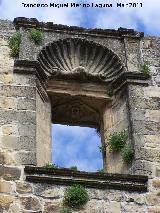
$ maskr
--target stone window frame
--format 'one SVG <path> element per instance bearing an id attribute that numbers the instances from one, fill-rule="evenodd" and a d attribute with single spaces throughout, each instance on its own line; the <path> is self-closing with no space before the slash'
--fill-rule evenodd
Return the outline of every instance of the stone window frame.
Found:
<path id="1" fill-rule="evenodd" d="M 111 123 L 113 119 L 109 116 L 112 112 L 111 99 L 107 94 L 107 90 L 112 90 L 115 96 L 125 96 L 125 101 L 127 108 L 128 112 L 128 129 L 129 139 L 133 146 L 134 146 L 132 139 L 132 127 L 129 113 L 129 109 L 128 90 L 127 88 L 129 84 L 144 85 L 144 86 L 148 85 L 148 80 L 150 76 L 139 72 L 129 72 L 124 64 L 121 61 L 116 54 L 107 48 L 94 42 L 90 42 L 85 39 L 65 39 L 63 40 L 59 40 L 54 43 L 56 44 L 49 44 L 43 48 L 42 48 L 36 61 L 26 60 L 15 60 L 14 67 L 14 73 L 23 73 L 36 75 L 37 79 L 37 90 L 43 102 L 50 102 L 50 98 L 48 98 L 48 94 L 50 94 L 53 92 L 53 88 L 51 88 L 51 83 L 52 81 L 56 82 L 68 82 L 72 83 L 74 82 L 78 82 L 78 84 L 86 84 L 91 82 L 95 85 L 105 85 L 102 92 L 104 96 L 104 88 L 106 88 L 106 92 L 105 97 L 100 98 L 110 100 L 108 103 L 106 112 L 102 114 L 104 115 L 106 113 Z M 49 55 L 50 48 L 58 44 L 62 46 L 64 41 L 69 43 L 78 41 L 82 43 L 84 47 L 87 45 L 93 46 L 94 48 L 101 49 L 104 53 L 102 54 L 111 54 L 111 58 L 110 63 L 112 64 L 116 63 L 118 65 L 118 69 L 122 72 L 117 72 L 117 66 L 113 70 L 114 64 L 108 68 L 115 74 L 109 79 L 108 76 L 100 75 L 96 73 L 93 75 L 86 72 L 85 68 L 81 65 L 74 69 L 70 70 L 70 72 L 66 73 L 54 67 L 50 68 L 48 64 L 51 59 Z M 110 163 L 110 159 L 107 159 L 105 155 L 104 166 L 105 170 L 113 172 L 108 166 Z M 100 122 L 103 123 L 101 127 L 101 132 L 102 144 L 104 144 L 105 137 L 104 132 L 105 127 L 103 122 Z M 106 150 L 107 154 L 109 153 L 109 150 Z M 53 58 L 53 52 L 52 54 L 52 60 Z M 116 61 L 114 60 L 116 57 Z"/>

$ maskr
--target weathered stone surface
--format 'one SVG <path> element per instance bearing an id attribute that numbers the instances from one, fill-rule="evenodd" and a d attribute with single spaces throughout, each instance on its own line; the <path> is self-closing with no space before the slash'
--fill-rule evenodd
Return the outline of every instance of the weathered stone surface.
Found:
<path id="1" fill-rule="evenodd" d="M 160 167 L 158 166 L 156 166 L 155 171 L 155 175 L 156 177 L 160 177 Z"/>
<path id="2" fill-rule="evenodd" d="M 22 213 L 22 211 L 19 203 L 17 202 L 18 203 L 14 202 L 10 205 L 10 207 L 7 213 Z"/>
<path id="3" fill-rule="evenodd" d="M 60 211 L 63 207 L 62 200 L 58 200 L 60 201 L 45 202 L 44 207 L 44 213 L 54 213 L 52 212 L 56 213 L 59 213 Z"/>
<path id="4" fill-rule="evenodd" d="M 44 185 L 40 184 L 35 184 L 34 187 L 34 193 L 37 197 L 38 196 L 45 198 L 52 199 L 56 199 L 63 198 L 64 192 L 66 187 L 62 186 L 51 185 L 43 184 Z"/>
<path id="5" fill-rule="evenodd" d="M 147 161 L 145 157 L 145 159 L 140 159 L 141 157 L 140 153 L 139 155 L 139 150 L 136 149 L 135 156 L 135 161 L 134 165 L 132 169 L 133 169 L 133 174 L 142 175 L 146 175 L 150 177 L 153 177 L 154 173 L 153 169 L 154 167 L 153 168 L 153 163 L 149 161 Z"/>
<path id="6" fill-rule="evenodd" d="M 143 141 L 144 139 L 145 146 L 151 148 L 160 148 L 160 142 L 159 144 L 160 140 L 160 137 L 157 135 L 145 135 Z"/>
<path id="7" fill-rule="evenodd" d="M 17 105 L 16 100 L 15 98 L 6 98 L 2 97 L 1 99 L 0 97 L 0 109 L 16 109 Z"/>
<path id="8" fill-rule="evenodd" d="M 19 136 L 21 137 L 13 136 L 4 136 L 1 138 L 2 146 L 3 147 L 8 148 L 16 150 L 20 150 L 22 149 L 26 151 L 29 151 L 34 149 L 36 145 L 35 142 L 35 137 L 29 136 Z"/>
<path id="9" fill-rule="evenodd" d="M 41 206 L 40 200 L 38 198 L 34 197 L 20 197 L 20 200 L 22 208 L 25 210 L 37 211 L 41 210 L 42 207 Z"/>
<path id="10" fill-rule="evenodd" d="M 0 110 L 0 115 L 1 119 L 4 124 L 10 123 L 14 121 L 18 122 L 22 124 L 28 123 L 35 124 L 36 122 L 36 116 L 35 112 L 29 111 L 22 111 L 18 110 L 20 111 L 12 110 L 13 111 L 9 110 Z"/>
<path id="11" fill-rule="evenodd" d="M 139 194 L 141 195 L 133 193 L 122 192 L 122 198 L 121 198 L 123 202 L 132 203 L 134 203 L 140 205 L 145 205 L 146 203 L 146 199 L 145 194 Z"/>
<path id="12" fill-rule="evenodd" d="M 149 86 L 151 87 L 146 87 L 144 90 L 144 92 L 145 96 L 152 97 L 156 97 L 160 98 L 160 87 L 159 87 Z"/>
<path id="13" fill-rule="evenodd" d="M 17 109 L 22 110 L 31 110 L 35 111 L 36 109 L 36 101 L 34 99 L 20 98 L 17 100 Z"/>
<path id="14" fill-rule="evenodd" d="M 147 208 L 148 212 L 149 213 L 159 213 L 160 211 L 160 206 L 157 206 L 153 207 L 149 207 Z"/>
<path id="15" fill-rule="evenodd" d="M 6 84 L 11 84 L 13 80 L 13 73 L 4 73 L 3 78 L 3 83 Z"/>
<path id="16" fill-rule="evenodd" d="M 35 137 L 36 133 L 36 130 L 35 132 L 36 128 L 36 125 L 32 124 L 20 124 L 22 125 L 19 124 L 18 128 L 19 134 L 20 136 L 27 137 Z"/>
<path id="17" fill-rule="evenodd" d="M 155 179 L 157 180 L 153 180 L 152 185 L 156 188 L 160 188 L 160 179 Z"/>
<path id="18" fill-rule="evenodd" d="M 133 125 L 134 131 L 136 134 L 147 135 L 152 135 L 159 134 L 160 132 L 160 124 L 155 122 L 147 121 L 149 122 L 145 121 L 134 121 Z"/>
<path id="19" fill-rule="evenodd" d="M 129 85 L 129 95 L 132 97 L 144 97 L 144 94 L 143 87 L 141 86 Z"/>
<path id="20" fill-rule="evenodd" d="M 142 119 L 142 121 L 145 120 L 145 115 L 146 111 L 143 109 L 144 110 L 139 109 L 136 109 L 132 110 L 132 116 L 134 119 L 135 120 L 141 121 Z"/>
<path id="21" fill-rule="evenodd" d="M 23 210 L 19 213 L 44 213 L 41 211 L 33 211 Z"/>
<path id="22" fill-rule="evenodd" d="M 36 165 L 36 153 L 31 151 L 20 151 L 15 154 L 15 159 L 16 165 Z"/>
<path id="23" fill-rule="evenodd" d="M 160 107 L 160 98 L 155 97 L 151 98 L 146 98 L 142 96 L 143 97 L 130 96 L 130 101 L 132 108 L 143 109 L 158 110 Z"/>
<path id="24" fill-rule="evenodd" d="M 12 180 L 12 181 L 20 179 L 21 174 L 21 170 L 15 167 L 6 167 L 2 165 L 0 165 L 0 174 L 3 174 L 0 176 L 4 179 L 10 181 L 8 180 Z"/>
<path id="25" fill-rule="evenodd" d="M 146 110 L 145 115 L 145 117 L 148 118 L 146 119 L 150 121 L 159 122 L 160 124 L 160 110 Z"/>
<path id="26" fill-rule="evenodd" d="M 0 198 L 0 212 L 3 212 L 4 209 L 7 210 L 9 209 L 10 205 L 14 202 L 15 198 L 13 196 L 9 195 L 2 195 L 1 193 Z"/>
<path id="27" fill-rule="evenodd" d="M 18 131 L 17 124 L 16 124 L 12 123 L 14 124 L 4 125 L 2 127 L 2 134 L 5 135 L 17 135 L 18 133 Z"/>
<path id="28" fill-rule="evenodd" d="M 33 75 L 31 74 L 25 75 L 27 74 L 14 73 L 13 78 L 13 83 L 14 85 L 18 85 L 19 87 L 19 85 L 24 86 L 32 86 L 30 87 L 36 86 L 36 78 L 34 74 Z"/>
<path id="29" fill-rule="evenodd" d="M 12 153 L 8 151 L 4 151 L 3 149 L 3 152 L 0 148 L 0 164 L 2 164 L 13 165 L 15 162 L 14 157 Z"/>
<path id="30" fill-rule="evenodd" d="M 12 193 L 14 190 L 14 183 L 12 182 L 1 180 L 0 181 L 0 193 Z"/>
<path id="31" fill-rule="evenodd" d="M 145 206 L 140 206 L 133 203 L 132 204 L 128 204 L 128 205 L 124 203 L 122 205 L 122 210 L 123 208 L 122 212 L 131 213 L 149 213 L 147 211 L 147 207 Z"/>
<path id="32" fill-rule="evenodd" d="M 108 189 L 107 194 L 105 190 L 89 189 L 88 188 L 88 192 L 90 199 L 102 200 L 102 199 L 106 200 L 115 201 L 119 202 L 121 198 L 121 194 L 118 190 L 116 193 L 113 191 L 109 191 Z"/>
<path id="33" fill-rule="evenodd" d="M 41 98 L 39 94 L 37 92 L 36 97 L 36 140 L 37 164 L 38 166 L 42 166 L 46 163 L 51 161 L 51 130 L 51 103 L 49 102 L 44 102 Z"/>
<path id="34" fill-rule="evenodd" d="M 84 207 L 83 209 L 78 212 L 80 213 L 84 213 L 82 212 L 88 213 L 90 212 L 99 213 L 103 212 L 108 213 L 121 213 L 121 210 L 120 203 L 115 201 L 107 202 L 103 200 L 90 200 Z"/>
<path id="35" fill-rule="evenodd" d="M 143 148 L 139 149 L 137 149 L 136 152 L 137 152 L 136 155 L 138 158 L 138 154 L 140 158 L 145 160 L 146 159 L 149 161 L 155 161 L 159 162 L 160 160 L 160 149 Z"/>
<path id="36" fill-rule="evenodd" d="M 18 86 L 12 86 L 9 85 L 5 86 L 0 86 L 0 96 L 7 97 L 18 97 L 33 98 L 35 99 L 36 90 L 35 87 L 31 87 L 25 86 L 24 87 Z"/>
<path id="37" fill-rule="evenodd" d="M 149 205 L 154 206 L 159 205 L 160 201 L 160 196 L 158 195 L 156 194 L 158 193 L 152 193 L 154 194 L 151 193 L 146 196 L 146 197 L 148 205 L 151 206 Z"/>
<path id="38" fill-rule="evenodd" d="M 31 185 L 29 183 L 23 182 L 16 182 L 16 192 L 17 192 L 21 194 L 32 193 L 33 192 L 32 189 Z"/>

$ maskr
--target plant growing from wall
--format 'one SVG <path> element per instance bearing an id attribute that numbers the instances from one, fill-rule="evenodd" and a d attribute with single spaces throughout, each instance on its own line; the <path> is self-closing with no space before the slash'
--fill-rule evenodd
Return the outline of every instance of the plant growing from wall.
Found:
<path id="1" fill-rule="evenodd" d="M 103 174 L 104 174 L 104 169 L 98 169 L 97 172 Z"/>
<path id="2" fill-rule="evenodd" d="M 132 161 L 134 156 L 134 152 L 132 148 L 130 146 L 126 146 L 121 150 L 121 154 L 124 162 L 128 164 L 130 164 Z"/>
<path id="3" fill-rule="evenodd" d="M 42 167 L 47 168 L 59 168 L 57 165 L 49 162 L 47 163 Z"/>
<path id="4" fill-rule="evenodd" d="M 104 156 L 106 150 L 106 146 L 105 145 L 101 145 L 100 147 L 99 145 L 99 149 L 103 156 Z"/>
<path id="5" fill-rule="evenodd" d="M 77 166 L 72 166 L 69 168 L 75 171 L 77 171 L 77 169 L 78 171 Z"/>
<path id="6" fill-rule="evenodd" d="M 13 57 L 18 57 L 19 55 L 20 46 L 21 40 L 21 33 L 19 32 L 17 32 L 13 34 L 9 39 L 8 43 L 10 50 L 10 55 Z"/>
<path id="7" fill-rule="evenodd" d="M 146 63 L 140 65 L 141 72 L 148 75 L 150 74 L 150 70 L 148 62 L 144 62 Z"/>
<path id="8" fill-rule="evenodd" d="M 61 210 L 60 213 L 72 213 L 72 210 L 68 208 L 65 208 Z"/>
<path id="9" fill-rule="evenodd" d="M 36 43 L 34 44 L 41 44 L 43 39 L 43 34 L 41 30 L 37 29 L 33 29 L 35 28 L 31 29 L 30 30 L 29 32 L 30 38 L 31 39 Z"/>
<path id="10" fill-rule="evenodd" d="M 85 188 L 83 186 L 79 185 L 75 185 L 68 187 L 65 192 L 64 196 L 64 200 L 63 201 L 65 206 L 69 206 L 67 207 L 75 209 L 80 209 L 82 207 L 89 201 L 89 197 L 87 192 Z"/>
<path id="11" fill-rule="evenodd" d="M 111 97 L 114 95 L 113 89 L 108 89 L 107 94 L 110 98 Z"/>
<path id="12" fill-rule="evenodd" d="M 113 151 L 117 152 L 122 150 L 123 146 L 124 147 L 127 140 L 128 136 L 125 130 L 123 131 L 116 133 L 118 132 L 116 132 L 112 134 L 110 134 L 108 142 L 110 150 Z"/>

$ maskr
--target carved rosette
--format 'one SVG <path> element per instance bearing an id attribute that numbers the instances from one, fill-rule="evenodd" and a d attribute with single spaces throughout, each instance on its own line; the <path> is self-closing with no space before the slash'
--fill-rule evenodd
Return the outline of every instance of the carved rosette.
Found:
<path id="1" fill-rule="evenodd" d="M 105 47 L 96 43 L 84 39 L 75 38 L 69 39 L 59 40 L 45 46 L 41 51 L 38 57 L 38 60 L 42 70 L 45 73 L 46 77 L 59 77 L 63 77 L 71 79 L 86 80 L 84 79 L 90 80 L 96 78 L 103 81 L 110 81 L 114 79 L 118 75 L 124 71 L 124 67 L 121 62 L 118 56 L 113 53 L 112 51 Z"/>

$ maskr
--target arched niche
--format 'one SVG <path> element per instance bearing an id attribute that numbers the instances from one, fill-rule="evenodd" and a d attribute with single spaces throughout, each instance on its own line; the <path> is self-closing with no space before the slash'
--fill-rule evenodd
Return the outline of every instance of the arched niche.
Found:
<path id="1" fill-rule="evenodd" d="M 121 61 L 119 57 L 109 49 L 101 45 L 94 42 L 89 41 L 85 39 L 73 38 L 59 40 L 49 44 L 42 49 L 39 54 L 38 59 L 41 68 L 41 72 L 43 72 L 43 76 L 46 78 L 62 78 L 78 79 L 80 81 L 84 81 L 91 78 L 93 81 L 97 80 L 102 81 L 109 82 L 116 78 L 117 76 L 125 71 L 125 68 Z"/>

